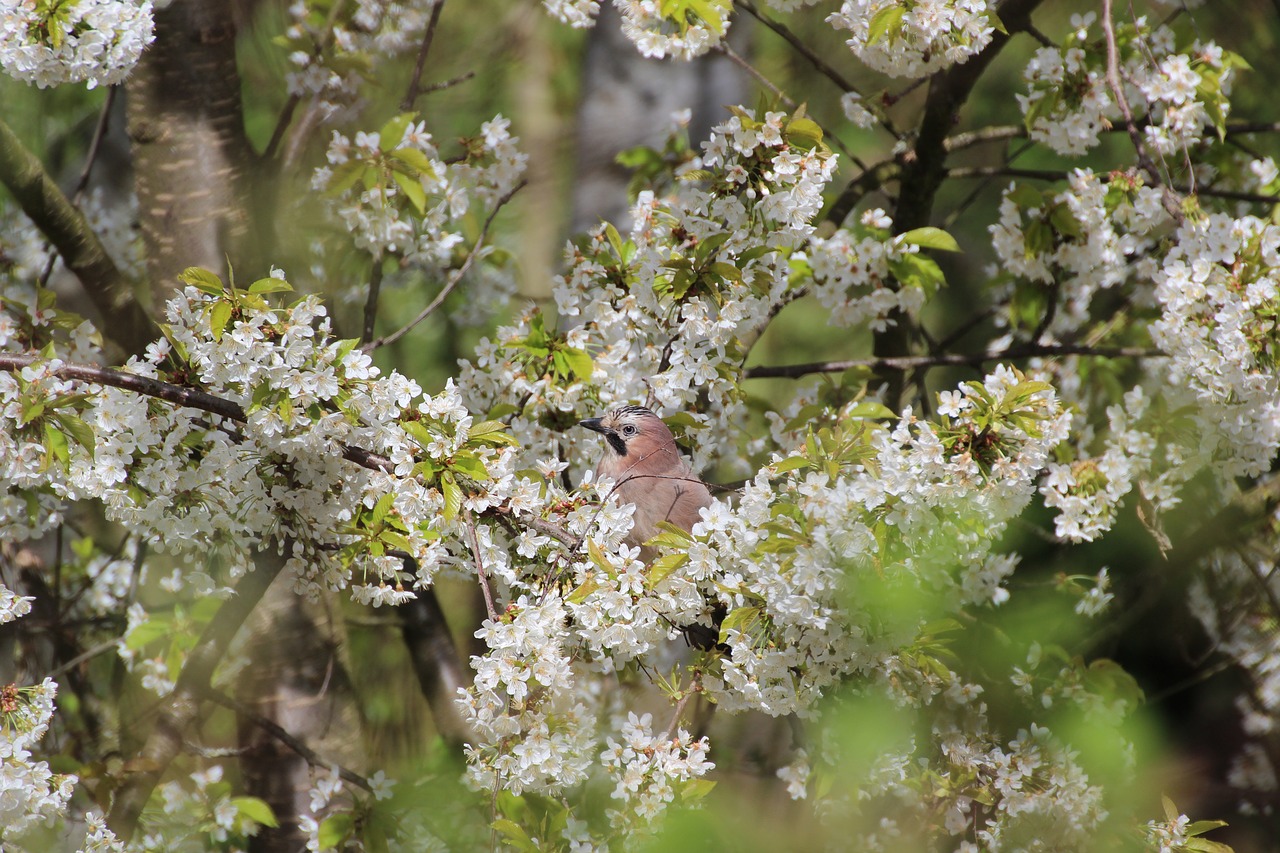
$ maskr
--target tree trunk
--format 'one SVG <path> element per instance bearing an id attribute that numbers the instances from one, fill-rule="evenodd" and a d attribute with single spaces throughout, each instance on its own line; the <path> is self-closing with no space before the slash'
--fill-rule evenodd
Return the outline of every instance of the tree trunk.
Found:
<path id="1" fill-rule="evenodd" d="M 241 179 L 251 154 L 243 131 L 239 81 L 235 51 L 236 30 L 229 0 L 178 0 L 155 12 L 156 40 L 144 54 L 127 85 L 129 133 L 132 140 L 140 223 L 146 248 L 153 307 L 160 307 L 175 285 L 177 275 L 188 266 L 202 266 L 225 274 L 228 256 L 235 258 L 249 231 Z"/>

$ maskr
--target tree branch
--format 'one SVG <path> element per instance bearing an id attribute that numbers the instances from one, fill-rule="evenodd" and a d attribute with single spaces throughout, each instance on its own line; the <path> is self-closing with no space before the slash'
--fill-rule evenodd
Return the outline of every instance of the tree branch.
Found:
<path id="1" fill-rule="evenodd" d="M 272 550 L 259 552 L 256 569 L 245 575 L 237 585 L 235 596 L 224 603 L 206 626 L 178 676 L 173 692 L 165 700 L 149 736 L 132 763 L 145 769 L 127 776 L 115 795 L 107 820 L 110 827 L 125 842 L 132 836 L 143 808 L 163 774 L 182 749 L 186 732 L 197 720 L 201 698 L 209 688 L 214 671 L 234 637 L 284 566 L 284 559 Z"/>
<path id="2" fill-rule="evenodd" d="M 1104 347 L 1070 344 L 1028 344 L 1012 346 L 997 353 L 957 354 L 940 353 L 932 355 L 888 357 L 821 362 L 780 366 L 755 366 L 743 371 L 743 379 L 770 378 L 798 378 L 810 374 L 840 372 L 859 366 L 878 371 L 906 371 L 924 367 L 953 366 L 974 366 L 993 361 L 1012 360 L 1036 357 L 1055 357 L 1077 355 L 1116 358 L 1145 358 L 1164 357 L 1164 353 L 1159 350 L 1135 347 Z"/>
<path id="3" fill-rule="evenodd" d="M 313 766 L 327 769 L 332 766 L 336 766 L 340 777 L 368 792 L 372 792 L 372 786 L 366 778 L 321 756 L 278 724 L 239 701 L 214 688 L 209 683 L 196 687 L 200 697 L 219 705 L 233 712 L 238 716 L 262 729 L 293 751 Z"/>
<path id="4" fill-rule="evenodd" d="M 119 388 L 166 401 L 178 406 L 197 409 L 240 423 L 247 423 L 247 415 L 238 404 L 203 391 L 115 369 L 79 364 L 61 363 L 50 372 L 59 377 Z M 389 459 L 362 448 L 348 445 L 343 450 L 343 457 L 367 469 L 386 472 L 394 470 L 394 466 Z M 16 372 L 30 365 L 44 361 L 39 356 L 0 354 L 0 371 Z"/>
<path id="5" fill-rule="evenodd" d="M 444 4 L 444 0 L 437 0 L 432 9 L 431 14 L 417 57 L 414 70 L 405 96 L 401 104 L 401 112 L 409 112 L 414 109 L 414 105 L 421 90 L 420 86 L 427 56 L 434 37 L 435 30 Z"/>
<path id="6" fill-rule="evenodd" d="M 471 266 L 482 248 L 489 229 L 500 210 L 528 182 L 523 179 L 499 199 L 483 224 L 479 236 L 460 267 L 451 275 L 439 294 L 413 319 L 395 332 L 364 344 L 363 349 L 367 352 L 395 342 L 437 310 L 451 292 L 455 289 Z"/>
<path id="7" fill-rule="evenodd" d="M 101 325 L 102 333 L 128 354 L 140 353 L 154 338 L 154 326 L 132 294 L 132 282 L 119 270 L 82 214 L 65 196 L 50 177 L 37 157 L 25 147 L 7 124 L 0 119 L 0 180 L 9 190 L 27 215 L 55 247 L 72 273 L 78 278 L 95 307 L 105 321 Z"/>

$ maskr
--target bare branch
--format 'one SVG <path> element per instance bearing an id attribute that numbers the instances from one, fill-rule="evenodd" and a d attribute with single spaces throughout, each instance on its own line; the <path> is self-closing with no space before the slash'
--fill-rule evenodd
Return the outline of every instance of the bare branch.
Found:
<path id="1" fill-rule="evenodd" d="M 528 183 L 523 179 L 499 199 L 482 226 L 479 236 L 459 268 L 453 272 L 439 294 L 413 319 L 395 332 L 365 344 L 363 349 L 368 352 L 385 345 L 393 343 L 437 310 L 456 287 L 472 265 L 484 244 L 486 236 L 497 214 L 514 195 Z"/>
<path id="2" fill-rule="evenodd" d="M 411 112 L 421 91 L 421 79 L 424 71 L 426 59 L 432 43 L 439 18 L 444 4 L 444 0 L 437 0 L 433 7 L 417 57 L 414 70 L 405 96 L 401 104 L 401 112 Z"/>
<path id="3" fill-rule="evenodd" d="M 497 622 L 499 618 L 481 556 L 474 519 L 469 509 L 464 509 L 464 520 L 469 534 L 470 544 L 488 616 L 492 621 Z"/>
<path id="4" fill-rule="evenodd" d="M 855 359 L 780 366 L 758 366 L 745 369 L 743 379 L 768 378 L 796 378 L 815 373 L 842 372 L 851 368 L 862 367 L 877 370 L 906 371 L 924 367 L 951 366 L 974 366 L 989 362 L 1037 357 L 1056 357 L 1073 355 L 1096 356 L 1112 358 L 1145 358 L 1164 357 L 1164 353 L 1158 350 L 1136 347 L 1104 347 L 1069 344 L 1029 344 L 1012 346 L 999 352 L 974 354 L 946 354 Z"/>
<path id="5" fill-rule="evenodd" d="M 206 684 L 198 688 L 201 697 L 234 712 L 238 716 L 262 729 L 296 753 L 314 767 L 325 768 L 336 767 L 342 779 L 368 792 L 372 792 L 372 786 L 366 778 L 321 756 L 278 724 L 254 710 L 247 705 Z"/>
<path id="6" fill-rule="evenodd" d="M 361 343 L 366 344 L 373 339 L 375 328 L 379 295 L 383 276 L 383 259 L 380 255 L 373 257 L 367 298 L 364 310 L 363 325 Z"/>

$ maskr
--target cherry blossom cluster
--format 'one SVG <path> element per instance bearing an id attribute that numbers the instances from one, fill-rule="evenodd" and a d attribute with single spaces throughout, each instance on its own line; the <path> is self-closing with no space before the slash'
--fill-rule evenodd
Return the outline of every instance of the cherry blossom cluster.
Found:
<path id="1" fill-rule="evenodd" d="M 897 77 L 921 77 L 943 68 L 964 62 L 987 46 L 998 24 L 992 2 L 978 0 L 845 0 L 838 11 L 829 16 L 828 20 L 837 30 L 848 30 L 851 34 L 847 43 L 859 59 L 875 70 Z"/>
<path id="2" fill-rule="evenodd" d="M 471 407 L 484 411 L 512 398 L 526 401 L 512 424 L 513 433 L 527 448 L 564 444 L 582 465 L 597 451 L 589 436 L 559 435 L 561 413 L 589 411 L 616 403 L 646 399 L 662 414 L 686 410 L 702 394 L 711 404 L 685 426 L 695 429 L 701 425 L 730 436 L 741 429 L 736 373 L 745 344 L 789 296 L 789 254 L 813 233 L 811 221 L 822 206 L 821 193 L 834 168 L 834 157 L 821 143 L 821 131 L 808 119 L 773 112 L 761 117 L 742 111 L 715 129 L 700 158 L 679 166 L 674 194 L 660 197 L 642 190 L 632 213 L 633 228 L 626 239 L 610 227 L 596 230 L 585 246 L 569 248 L 568 270 L 554 290 L 559 315 L 573 326 L 563 332 L 547 330 L 542 315 L 530 312 L 479 344 L 475 360 L 463 364 L 459 385 L 469 391 Z M 700 465 L 732 445 L 702 442 L 694 459 Z"/>
<path id="3" fill-rule="evenodd" d="M 696 4 L 668 4 L 655 0 L 614 0 L 614 4 L 622 14 L 622 31 L 632 41 L 643 56 L 658 59 L 668 57 L 687 60 L 702 55 L 722 42 L 730 23 L 731 0 L 709 0 Z"/>
<path id="4" fill-rule="evenodd" d="M 285 32 L 286 47 L 292 70 L 285 79 L 290 95 L 315 98 L 324 119 L 335 122 L 355 115 L 361 106 L 359 92 L 378 72 L 378 64 L 417 49 L 437 0 L 360 0 L 334 17 L 321 5 L 295 0 L 288 8 L 291 21 Z"/>
<path id="5" fill-rule="evenodd" d="M 1050 340 L 1068 339 L 1088 325 L 1090 308 L 1099 292 L 1129 283 L 1149 295 L 1157 261 L 1150 256 L 1157 242 L 1173 225 L 1162 205 L 1160 188 L 1146 186 L 1130 174 L 1118 172 L 1105 176 L 1080 168 L 1071 171 L 1066 187 L 1057 193 L 1046 193 L 1022 183 L 1011 184 L 1002 197 L 999 221 L 989 227 L 995 252 L 1004 270 L 1019 278 L 1053 287 L 1058 306 L 1049 324 L 1041 332 Z"/>
<path id="6" fill-rule="evenodd" d="M 812 277 L 811 291 L 829 312 L 829 323 L 841 325 L 863 325 L 878 331 L 893 322 L 891 318 L 896 311 L 913 317 L 923 305 L 930 292 L 916 280 L 899 283 L 895 270 L 902 271 L 905 256 L 919 254 L 919 246 L 911 244 L 900 235 L 891 238 L 889 231 L 892 222 L 883 210 L 873 207 L 862 214 L 859 228 L 839 229 L 830 238 L 813 237 L 793 259 L 793 264 L 808 264 L 802 272 Z"/>
<path id="7" fill-rule="evenodd" d="M 715 766 L 706 760 L 708 744 L 705 738 L 696 740 L 682 728 L 658 734 L 652 732 L 652 715 L 648 713 L 638 716 L 632 711 L 621 728 L 619 741 L 609 736 L 606 749 L 601 758 L 601 765 L 617 783 L 610 797 L 623 802 L 624 808 L 610 811 L 609 816 L 621 828 L 634 821 L 642 825 L 656 820 L 680 792 L 688 790 L 687 782 L 698 780 Z"/>
<path id="8" fill-rule="evenodd" d="M 691 546 L 678 574 L 706 578 L 702 589 L 728 611 L 720 632 L 731 649 L 721 668 L 703 678 L 708 691 L 726 711 L 756 709 L 774 715 L 807 713 L 824 691 L 854 673 L 887 673 L 900 667 L 897 651 L 915 641 L 926 617 L 886 626 L 872 607 L 848 604 L 877 598 L 856 594 L 861 585 L 948 591 L 955 607 L 999 603 L 1009 596 L 1000 583 L 1013 566 L 992 556 L 993 543 L 1005 523 L 1027 505 L 1051 449 L 1064 439 L 1070 422 L 1049 386 L 1002 367 L 981 383 L 969 383 L 943 401 L 941 423 L 918 420 L 908 410 L 892 429 L 838 417 L 792 455 L 761 471 L 744 489 L 735 512 L 713 505 L 692 532 L 701 547 Z"/>
<path id="9" fill-rule="evenodd" d="M 47 762 L 34 759 L 32 752 L 47 732 L 53 713 L 57 684 L 47 677 L 39 684 L 21 687 L 14 683 L 0 685 L 0 789 L 0 842 L 15 842 L 25 831 L 40 825 L 49 825 L 64 812 L 77 779 L 74 775 L 52 774 Z M 16 596 L 0 584 L 0 623 L 11 621 L 29 610 L 29 601 Z"/>
<path id="10" fill-rule="evenodd" d="M 500 115 L 482 125 L 480 135 L 469 142 L 464 162 L 446 165 L 424 123 L 414 121 L 412 115 L 402 115 L 386 123 L 379 132 L 357 132 L 353 140 L 334 130 L 327 154 L 328 165 L 317 169 L 312 180 L 313 188 L 330 196 L 336 213 L 353 237 L 353 245 L 377 257 L 389 254 L 402 257 L 406 262 L 434 269 L 449 265 L 454 249 L 464 241 L 458 224 L 474 203 L 492 205 L 515 188 L 523 172 L 526 158 L 509 132 L 510 121 Z"/>
<path id="11" fill-rule="evenodd" d="M 1117 52 L 1125 98 L 1137 116 L 1146 116 L 1143 133 L 1155 152 L 1163 155 L 1202 144 L 1207 129 L 1222 131 L 1230 105 L 1228 98 L 1235 71 L 1243 65 L 1240 58 L 1211 42 L 1196 43 L 1185 49 L 1177 48 L 1174 33 L 1166 26 L 1152 28 L 1143 17 L 1117 27 Z M 1107 46 L 1093 30 L 1097 16 L 1092 12 L 1071 17 L 1073 30 L 1059 47 L 1040 47 L 1024 71 L 1029 93 L 1018 96 L 1030 135 L 1059 153 L 1071 156 L 1083 154 L 1098 143 L 1099 134 L 1120 117 L 1120 110 L 1106 78 Z"/>
<path id="12" fill-rule="evenodd" d="M 76 0 L 72 2 L 50 3 L 37 0 L 18 0 L 7 4 L 0 18 L 0 69 L 16 79 L 45 88 L 65 83 L 87 82 L 88 88 L 119 83 L 125 79 L 153 38 L 152 3 L 148 0 Z"/>
<path id="13" fill-rule="evenodd" d="M 1223 478 L 1258 474 L 1268 469 L 1280 443 L 1280 349 L 1275 332 L 1280 303 L 1274 271 L 1280 263 L 1280 227 L 1251 216 L 1236 218 L 1212 213 L 1202 219 L 1188 219 L 1178 231 L 1177 239 L 1155 279 L 1161 317 L 1150 327 L 1153 340 L 1168 356 L 1169 388 L 1189 391 L 1197 402 L 1196 421 L 1206 459 L 1212 460 Z"/>
<path id="14" fill-rule="evenodd" d="M 721 43 L 730 25 L 731 0 L 708 0 L 696 3 L 664 3 L 657 0 L 612 0 L 620 14 L 622 31 L 643 56 L 658 59 L 666 57 L 687 60 L 704 54 Z M 575 28 L 582 29 L 593 27 L 599 12 L 600 0 L 543 0 L 543 5 L 554 18 Z"/>
<path id="15" fill-rule="evenodd" d="M 578 692 L 562 627 L 568 614 L 564 602 L 550 595 L 542 603 L 523 595 L 511 603 L 499 620 L 486 620 L 477 635 L 485 641 L 488 653 L 471 661 L 476 673 L 474 685 L 462 692 L 460 704 L 478 739 L 467 747 L 469 782 L 482 791 L 500 788 L 518 794 L 525 790 L 560 791 L 585 781 L 592 765 L 595 746 L 595 713 Z"/>

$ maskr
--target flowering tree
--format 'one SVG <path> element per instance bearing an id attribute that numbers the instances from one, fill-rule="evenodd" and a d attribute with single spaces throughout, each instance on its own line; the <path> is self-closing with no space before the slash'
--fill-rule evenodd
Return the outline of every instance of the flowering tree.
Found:
<path id="1" fill-rule="evenodd" d="M 437 28 L 464 3 L 301 0 L 278 12 L 279 114 L 254 151 L 241 134 L 232 13 L 223 3 L 17 0 L 0 11 L 0 68 L 34 85 L 128 83 L 142 241 L 131 238 L 129 205 L 61 190 L 8 126 L 0 122 L 0 175 L 15 201 L 0 240 L 0 524 L 4 530 L 0 615 L 6 652 L 21 652 L 0 693 L 0 842 L 25 849 L 66 837 L 81 849 L 622 849 L 641 845 L 952 850 L 1227 850 L 1204 833 L 1261 849 L 1275 802 L 1280 672 L 1275 459 L 1280 442 L 1280 229 L 1271 220 L 1279 180 L 1266 115 L 1247 116 L 1250 57 L 1217 44 L 1191 1 L 1088 10 L 1039 0 L 615 1 L 627 36 L 644 56 L 680 61 L 719 51 L 762 84 L 760 108 L 734 107 L 699 146 L 674 123 L 666 146 L 631 150 L 631 223 L 606 223 L 570 241 L 548 305 L 510 305 L 517 264 L 503 237 L 529 165 L 504 116 L 485 116 L 454 141 L 438 132 L 425 96 L 465 85 L 474 68 L 446 69 L 427 85 Z M 351 738 L 327 743 L 306 719 L 234 694 L 259 673 L 246 623 L 271 593 L 289 615 L 325 601 L 355 619 L 394 608 L 441 740 L 385 768 Z M 633 513 L 592 470 L 601 448 L 577 420 L 637 402 L 664 416 L 720 490 L 690 531 L 668 525 L 641 550 L 628 543 Z M 1161 732 L 1160 703 L 1229 668 L 1232 743 Z M 406 374 L 398 341 L 444 314 L 483 333 L 432 392 Z M 1187 686 L 1120 659 L 1156 607 L 1201 659 Z M 724 40 L 748 21 L 832 93 L 801 103 Z M 842 357 L 778 365 L 761 359 L 800 315 L 799 348 L 817 320 L 838 331 Z M 330 656 L 325 642 L 310 698 L 338 695 L 362 663 Z M 1188 783 L 1158 769 L 1194 747 L 1212 749 L 1215 766 Z M 593 25 L 597 0 L 546 0 L 545 12 L 572 29 Z M 446 619 L 480 641 L 463 675 Z M 255 761 L 247 732 L 280 746 L 296 763 Z M 449 587 L 475 591 L 482 613 L 444 603 Z M 185 61 L 221 72 L 184 83 Z M 412 312 L 393 318 L 383 304 L 394 291 Z M 79 292 L 55 294 L 64 270 Z M 983 103 L 998 123 L 968 118 Z M 688 645 L 691 626 L 714 640 Z"/>

